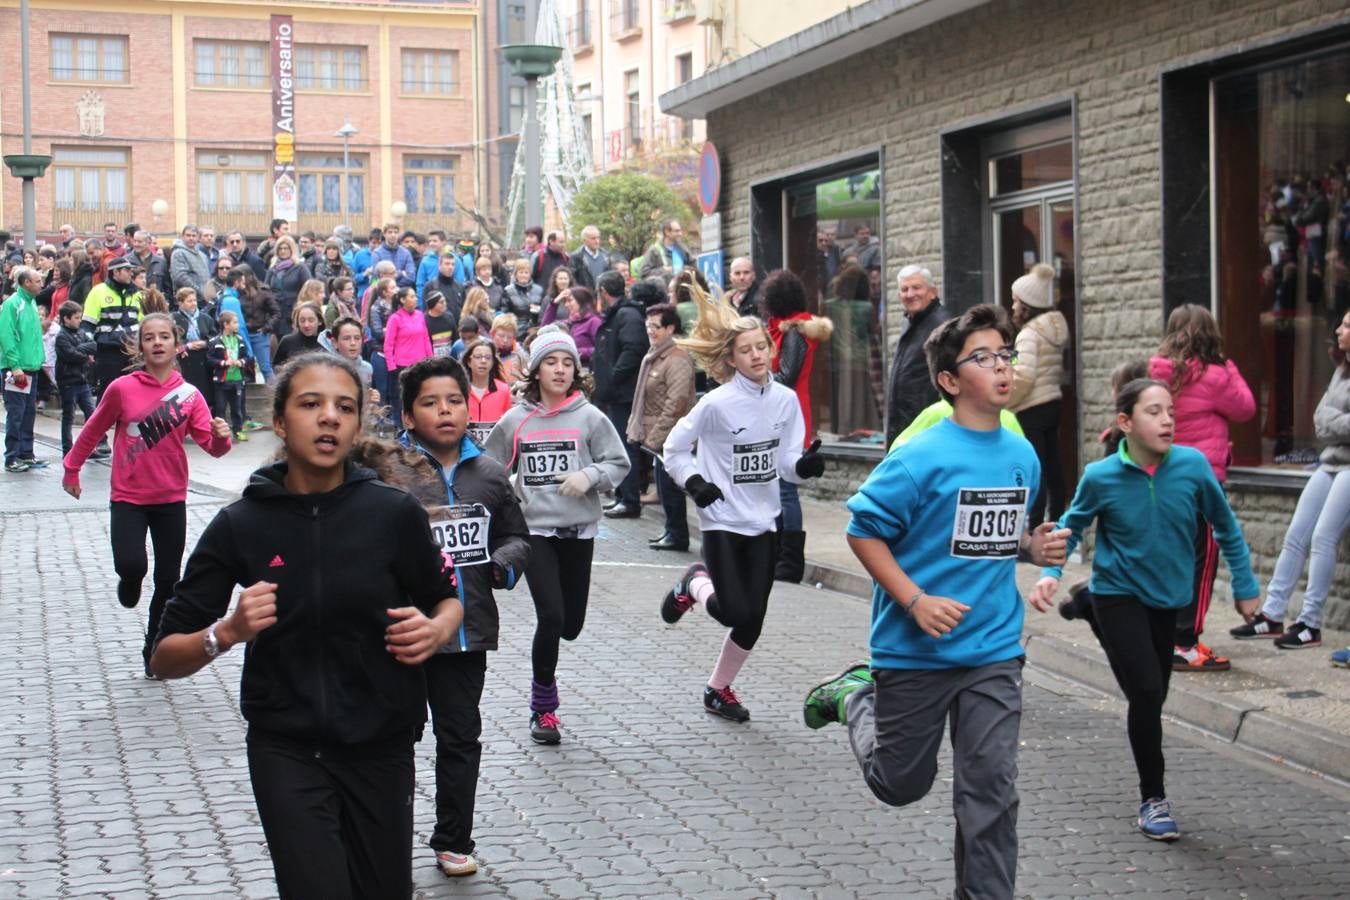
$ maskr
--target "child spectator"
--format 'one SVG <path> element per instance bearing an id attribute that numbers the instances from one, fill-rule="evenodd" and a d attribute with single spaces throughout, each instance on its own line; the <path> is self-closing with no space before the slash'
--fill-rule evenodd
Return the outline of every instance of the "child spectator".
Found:
<path id="1" fill-rule="evenodd" d="M 221 334 L 209 342 L 208 359 L 217 382 L 217 393 L 219 406 L 228 409 L 231 428 L 237 441 L 248 441 L 244 430 L 247 382 L 253 378 L 252 359 L 249 346 L 243 341 L 239 333 L 239 316 L 227 310 L 220 313 Z"/>
<path id="2" fill-rule="evenodd" d="M 512 313 L 503 313 L 494 318 L 491 332 L 492 340 L 496 349 L 504 379 L 510 383 L 520 382 L 526 379 L 529 366 L 528 357 L 525 351 L 520 348 L 517 340 L 518 330 L 518 320 Z"/>
<path id="3" fill-rule="evenodd" d="M 78 404 L 87 424 L 93 414 L 95 406 L 88 378 L 96 350 L 96 342 L 80 327 L 83 317 L 82 305 L 67 300 L 58 308 L 59 330 L 54 343 L 56 357 L 55 380 L 60 397 L 62 414 L 61 425 L 62 455 L 69 454 L 73 443 L 74 412 Z M 111 454 L 104 437 L 90 456 L 91 459 L 107 459 Z"/>
<path id="4" fill-rule="evenodd" d="M 466 346 L 471 345 L 480 338 L 480 323 L 476 316 L 466 315 L 459 320 L 459 338 L 452 344 L 450 355 L 458 360 L 462 360 Z"/>

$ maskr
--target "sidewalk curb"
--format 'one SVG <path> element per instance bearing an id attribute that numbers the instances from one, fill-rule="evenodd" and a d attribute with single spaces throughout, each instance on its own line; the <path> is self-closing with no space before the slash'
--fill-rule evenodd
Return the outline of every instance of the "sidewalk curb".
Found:
<path id="1" fill-rule="evenodd" d="M 189 479 L 188 484 L 188 490 L 220 500 L 234 500 L 240 496 L 239 492 L 227 490 L 208 484 Z M 58 450 L 58 455 L 61 448 L 61 441 L 38 433 L 34 434 L 34 442 Z M 110 460 L 89 460 L 86 465 L 111 465 Z M 54 465 L 60 468 L 61 464 L 59 458 Z"/>
<path id="2" fill-rule="evenodd" d="M 1235 700 L 1180 679 L 1172 679 L 1164 713 L 1188 725 L 1206 731 L 1224 741 L 1252 750 L 1287 764 L 1345 782 L 1350 782 L 1350 737 L 1304 722 L 1267 711 L 1262 707 Z M 1120 694 L 1115 678 L 1102 652 L 1054 636 L 1030 633 L 1025 640 L 1028 660 L 1045 671 L 1113 696 Z M 860 573 L 809 561 L 804 582 L 864 599 L 871 599 L 872 581 Z"/>

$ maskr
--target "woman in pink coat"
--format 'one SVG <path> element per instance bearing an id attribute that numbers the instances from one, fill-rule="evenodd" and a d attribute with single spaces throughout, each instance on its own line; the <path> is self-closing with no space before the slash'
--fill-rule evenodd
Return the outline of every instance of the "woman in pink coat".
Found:
<path id="1" fill-rule="evenodd" d="M 396 296 L 396 311 L 387 319 L 384 344 L 384 353 L 389 373 L 387 396 L 391 416 L 395 422 L 399 421 L 401 397 L 399 379 L 403 369 L 432 355 L 432 345 L 424 316 L 417 308 L 417 298 L 415 290 L 410 287 L 403 287 Z"/>
<path id="2" fill-rule="evenodd" d="M 1208 310 L 1196 304 L 1184 304 L 1170 313 L 1164 338 L 1157 354 L 1150 359 L 1149 376 L 1170 385 L 1174 399 L 1174 443 L 1197 448 L 1205 455 L 1221 485 L 1225 480 L 1230 457 L 1229 423 L 1251 420 L 1257 408 L 1251 390 L 1233 362 L 1224 356 L 1218 325 Z M 1217 656 L 1199 640 L 1211 598 L 1218 560 L 1218 548 L 1208 522 L 1201 518 L 1197 523 L 1192 605 L 1178 612 L 1173 664 L 1174 671 L 1221 671 L 1231 667 L 1228 659 Z"/>

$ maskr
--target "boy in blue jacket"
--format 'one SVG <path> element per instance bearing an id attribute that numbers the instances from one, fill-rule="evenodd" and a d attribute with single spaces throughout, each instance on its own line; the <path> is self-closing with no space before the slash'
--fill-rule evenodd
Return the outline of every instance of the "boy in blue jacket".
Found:
<path id="1" fill-rule="evenodd" d="M 412 491 L 428 507 L 433 533 L 454 565 L 459 600 L 465 615 L 457 636 L 424 664 L 436 747 L 436 825 L 430 840 L 440 870 L 449 877 L 476 872 L 472 823 L 481 752 L 481 719 L 479 706 L 484 685 L 487 652 L 497 650 L 499 618 L 493 588 L 513 589 L 525 569 L 529 553 L 529 531 L 504 469 L 467 437 L 469 381 L 463 366 L 449 357 L 429 357 L 402 372 L 402 445 L 422 456 L 437 482 Z"/>
<path id="2" fill-rule="evenodd" d="M 809 692 L 803 713 L 808 726 L 816 729 L 834 720 L 844 725 L 868 786 L 880 801 L 898 807 L 924 798 L 933 784 L 945 723 L 950 719 L 953 744 L 956 896 L 1012 897 L 1017 857 L 1017 753 L 1022 703 L 1023 606 L 1014 577 L 1019 553 L 1041 564 L 1063 563 L 1065 539 L 1049 522 L 1028 533 L 1023 527 L 1041 472 L 1029 442 L 1000 426 L 1000 414 L 1009 403 L 1016 359 L 1011 328 L 1001 309 L 982 304 L 940 325 L 924 345 L 931 376 L 940 394 L 954 406 L 952 415 L 890 453 L 847 504 L 853 516 L 847 531 L 850 547 L 874 580 L 870 664 L 859 664 Z"/>

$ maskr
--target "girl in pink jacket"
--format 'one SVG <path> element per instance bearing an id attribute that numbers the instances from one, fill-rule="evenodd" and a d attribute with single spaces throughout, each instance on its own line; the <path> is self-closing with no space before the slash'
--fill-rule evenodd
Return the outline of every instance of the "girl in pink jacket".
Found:
<path id="1" fill-rule="evenodd" d="M 432 345 L 424 316 L 417 308 L 417 298 L 415 290 L 409 286 L 400 289 L 395 298 L 396 308 L 386 323 L 384 346 L 384 354 L 389 374 L 387 396 L 390 410 L 395 411 L 400 409 L 401 396 L 399 379 L 403 369 L 432 355 Z"/>
<path id="2" fill-rule="evenodd" d="M 229 424 L 223 418 L 213 417 L 206 400 L 196 388 L 184 381 L 176 366 L 182 340 L 170 315 L 155 312 L 142 319 L 136 338 L 136 358 L 144 367 L 113 380 L 64 461 L 63 489 L 78 500 L 81 495 L 80 470 L 97 443 L 113 428 L 110 529 L 114 569 L 118 576 L 118 600 L 127 609 L 137 606 L 148 567 L 145 540 L 148 529 L 155 553 L 154 585 L 143 652 L 144 671 L 149 679 L 148 658 L 158 633 L 161 613 L 180 575 L 186 535 L 186 501 L 188 466 L 184 443 L 188 435 L 212 456 L 221 457 L 231 448 Z"/>
<path id="3" fill-rule="evenodd" d="M 1149 376 L 1170 385 L 1174 398 L 1175 418 L 1174 443 L 1201 450 L 1221 485 L 1225 480 L 1230 457 L 1228 423 L 1248 421 L 1256 412 L 1253 394 L 1232 360 L 1225 357 L 1217 324 L 1207 308 L 1186 303 L 1169 314 L 1165 336 L 1157 354 L 1150 359 Z M 1202 518 L 1197 521 L 1192 605 L 1178 612 L 1173 663 L 1175 671 L 1221 671 L 1231 667 L 1228 659 L 1217 656 L 1199 640 L 1211 598 L 1218 561 L 1218 549 L 1209 523 Z"/>

